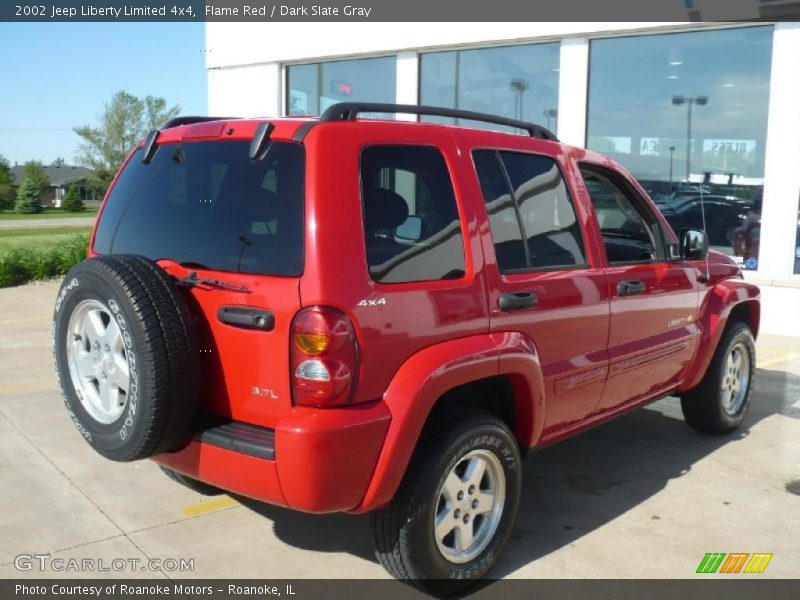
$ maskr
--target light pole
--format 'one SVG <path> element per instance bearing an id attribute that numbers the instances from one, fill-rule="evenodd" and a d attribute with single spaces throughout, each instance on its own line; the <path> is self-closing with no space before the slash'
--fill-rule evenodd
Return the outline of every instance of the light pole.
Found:
<path id="1" fill-rule="evenodd" d="M 554 121 L 554 128 L 552 129 L 557 129 L 558 110 L 553 108 L 543 110 L 543 115 L 547 120 L 547 124 L 546 126 L 549 131 L 551 129 L 550 124 L 551 119 L 555 120 Z"/>
<path id="2" fill-rule="evenodd" d="M 510 86 L 511 90 L 516 94 L 515 103 L 515 118 L 522 121 L 523 115 L 523 94 L 531 87 L 527 80 L 520 78 L 511 79 Z"/>
<path id="3" fill-rule="evenodd" d="M 700 106 L 705 106 L 708 102 L 708 96 L 702 96 L 690 97 L 679 95 L 672 96 L 672 105 L 679 106 L 685 104 L 687 105 L 687 127 L 686 170 L 686 179 L 689 183 L 690 177 L 691 152 L 692 128 L 692 107 L 694 103 Z"/>

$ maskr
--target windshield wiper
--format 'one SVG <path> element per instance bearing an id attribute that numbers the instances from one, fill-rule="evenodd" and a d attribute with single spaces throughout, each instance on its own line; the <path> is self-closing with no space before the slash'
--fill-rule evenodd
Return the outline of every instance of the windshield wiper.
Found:
<path id="1" fill-rule="evenodd" d="M 241 292 L 244 293 L 249 293 L 251 289 L 246 286 L 232 283 L 216 279 L 206 278 L 198 276 L 197 272 L 191 271 L 188 276 L 181 278 L 176 278 L 176 281 L 181 284 L 191 287 L 204 286 Z"/>

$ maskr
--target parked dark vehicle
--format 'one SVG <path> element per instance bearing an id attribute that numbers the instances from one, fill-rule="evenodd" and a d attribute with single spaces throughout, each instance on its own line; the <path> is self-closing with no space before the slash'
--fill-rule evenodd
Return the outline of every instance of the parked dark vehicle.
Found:
<path id="1" fill-rule="evenodd" d="M 746 215 L 741 226 L 734 229 L 732 244 L 734 256 L 743 258 L 744 268 L 755 269 L 758 265 L 760 241 L 761 219 L 761 202 L 759 201 Z M 795 251 L 795 262 L 794 273 L 800 273 L 800 211 L 798 211 L 797 232 Z"/>
<path id="2" fill-rule="evenodd" d="M 670 204 L 657 204 L 662 213 L 674 230 L 679 231 L 688 228 L 706 229 L 711 245 L 728 246 L 733 242 L 735 230 L 741 226 L 748 211 L 749 205 L 742 200 L 720 195 L 704 195 L 702 201 L 698 192 L 696 196 Z M 705 224 L 703 217 L 703 207 L 705 211 Z"/>

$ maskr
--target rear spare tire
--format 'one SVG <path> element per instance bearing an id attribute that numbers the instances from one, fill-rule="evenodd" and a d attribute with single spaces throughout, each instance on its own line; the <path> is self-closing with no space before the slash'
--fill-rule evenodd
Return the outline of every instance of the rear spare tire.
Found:
<path id="1" fill-rule="evenodd" d="M 166 273 L 153 262 L 141 256 L 115 255 L 87 259 L 75 266 L 66 276 L 56 299 L 53 321 L 53 350 L 60 388 L 70 417 L 87 442 L 103 456 L 116 461 L 130 461 L 177 449 L 188 443 L 195 415 L 196 378 L 193 366 L 197 345 L 188 309 L 180 292 Z"/>

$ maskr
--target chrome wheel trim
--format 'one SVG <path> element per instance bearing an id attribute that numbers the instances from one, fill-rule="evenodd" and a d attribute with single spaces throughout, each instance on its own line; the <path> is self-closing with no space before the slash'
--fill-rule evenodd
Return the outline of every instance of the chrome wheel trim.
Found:
<path id="1" fill-rule="evenodd" d="M 80 302 L 75 308 L 69 320 L 66 336 L 66 352 L 70 377 L 77 396 L 84 410 L 98 423 L 109 424 L 120 418 L 126 408 L 130 387 L 130 373 L 122 333 L 109 308 L 98 300 L 88 299 Z"/>
<path id="2" fill-rule="evenodd" d="M 736 416 L 741 409 L 747 395 L 750 378 L 750 355 L 747 347 L 743 342 L 739 342 L 731 348 L 725 360 L 721 389 L 722 399 L 722 407 L 729 416 Z"/>
<path id="3" fill-rule="evenodd" d="M 487 450 L 475 449 L 463 456 L 448 474 L 439 490 L 433 522 L 433 531 L 437 546 L 443 557 L 451 563 L 462 564 L 474 559 L 489 545 L 499 526 L 505 502 L 506 482 L 502 465 L 498 457 Z"/>

